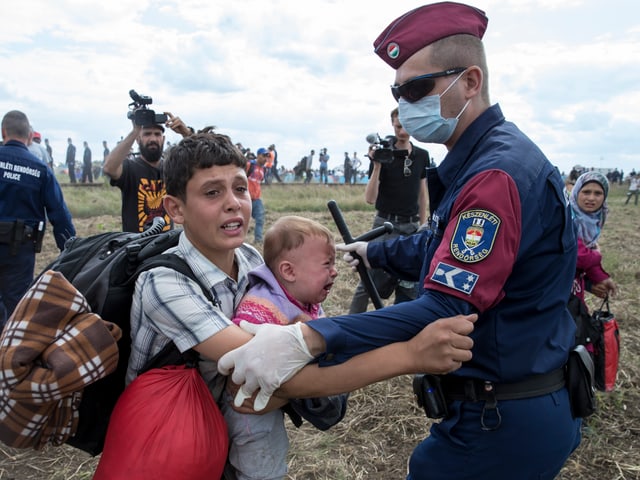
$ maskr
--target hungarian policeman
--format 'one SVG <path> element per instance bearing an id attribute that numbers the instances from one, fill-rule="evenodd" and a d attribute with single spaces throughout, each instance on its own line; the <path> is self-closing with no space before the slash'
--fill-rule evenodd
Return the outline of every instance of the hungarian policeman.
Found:
<path id="1" fill-rule="evenodd" d="M 572 417 L 563 371 L 574 340 L 575 325 L 566 307 L 576 263 L 576 242 L 560 175 L 539 149 L 513 124 L 506 121 L 498 104 L 490 105 L 487 67 L 482 40 L 488 21 L 483 11 L 463 4 L 444 2 L 418 7 L 395 20 L 375 39 L 375 52 L 396 71 L 392 94 L 399 103 L 399 119 L 408 133 L 419 141 L 444 144 L 449 151 L 437 169 L 429 169 L 427 177 L 431 213 L 429 228 L 418 234 L 389 241 L 341 245 L 346 260 L 356 265 L 355 252 L 369 267 L 384 268 L 397 277 L 422 280 L 422 294 L 417 300 L 362 314 L 321 319 L 295 328 L 301 333 L 290 344 L 309 347 L 309 354 L 321 352 L 320 365 L 342 362 L 363 351 L 408 338 L 439 317 L 473 313 L 479 314 L 473 333 L 473 358 L 453 373 L 442 376 L 415 377 L 416 391 L 427 400 L 429 416 L 442 418 L 413 452 L 409 464 L 409 479 L 553 479 L 580 441 L 580 420 Z M 280 368 L 262 357 L 263 371 L 254 363 L 233 374 L 254 386 L 254 377 L 269 377 L 267 370 Z M 230 354 L 237 368 L 252 353 L 251 346 L 266 348 L 259 331 L 247 345 Z M 223 356 L 219 363 L 226 367 L 229 361 Z"/>
<path id="2" fill-rule="evenodd" d="M 29 120 L 23 112 L 13 110 L 9 112 L 3 117 L 1 126 L 3 145 L 0 149 L 0 326 L 3 327 L 20 299 L 27 290 L 33 279 L 35 263 L 35 253 L 40 251 L 47 219 L 51 222 L 56 243 L 59 249 L 63 249 L 65 241 L 76 233 L 60 187 L 51 169 L 27 150 L 27 145 L 31 140 L 32 135 Z"/>

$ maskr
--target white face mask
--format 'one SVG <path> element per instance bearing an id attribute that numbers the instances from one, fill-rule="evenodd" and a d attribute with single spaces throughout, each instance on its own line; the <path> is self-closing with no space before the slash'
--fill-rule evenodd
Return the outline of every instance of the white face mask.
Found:
<path id="1" fill-rule="evenodd" d="M 441 110 L 440 97 L 447 93 L 450 89 L 464 73 L 463 71 L 447 88 L 441 95 L 430 95 L 426 96 L 414 103 L 407 102 L 403 97 L 399 98 L 399 119 L 405 130 L 413 137 L 420 142 L 444 144 L 452 135 L 457 125 L 458 120 L 469 104 L 470 100 L 467 101 L 458 115 L 454 118 L 445 119 L 441 115 Z"/>

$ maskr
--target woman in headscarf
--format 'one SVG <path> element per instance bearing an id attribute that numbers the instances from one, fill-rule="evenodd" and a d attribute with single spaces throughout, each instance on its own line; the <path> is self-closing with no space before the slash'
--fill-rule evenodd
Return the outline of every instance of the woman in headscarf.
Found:
<path id="1" fill-rule="evenodd" d="M 582 174 L 576 181 L 569 198 L 578 239 L 578 254 L 576 272 L 572 292 L 584 303 L 584 288 L 600 298 L 617 293 L 616 284 L 602 266 L 602 255 L 598 245 L 598 241 L 608 213 L 607 198 L 609 189 L 609 185 L 605 176 L 598 172 L 591 171 Z"/>

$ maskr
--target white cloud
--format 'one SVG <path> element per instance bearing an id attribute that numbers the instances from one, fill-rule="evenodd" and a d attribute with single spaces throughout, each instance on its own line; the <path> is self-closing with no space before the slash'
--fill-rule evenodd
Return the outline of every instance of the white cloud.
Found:
<path id="1" fill-rule="evenodd" d="M 365 136 L 370 132 L 391 133 L 388 114 L 395 104 L 388 90 L 394 72 L 373 54 L 372 40 L 395 18 L 418 5 L 410 0 L 355 2 L 351 1 L 309 0 L 304 2 L 247 0 L 226 3 L 197 0 L 176 2 L 112 0 L 108 2 L 64 0 L 54 2 L 30 0 L 3 7 L 3 28 L 0 32 L 0 61 L 4 67 L 0 82 L 0 110 L 23 109 L 38 130 L 53 141 L 55 159 L 61 161 L 68 136 L 78 144 L 86 139 L 96 152 L 104 138 L 113 144 L 131 128 L 126 118 L 129 88 L 153 97 L 156 110 L 169 110 L 197 128 L 212 124 L 252 149 L 275 142 L 283 163 L 290 167 L 311 149 L 329 148 L 332 167 L 341 164 L 344 151 L 366 152 Z M 556 2 L 551 0 L 489 0 L 473 2 L 490 17 L 486 38 L 492 100 L 500 103 L 506 116 L 534 139 L 561 170 L 569 170 L 574 163 L 639 169 L 640 157 L 635 151 L 640 95 L 636 86 L 640 68 L 635 61 L 640 55 L 640 7 L 632 0 L 617 1 L 615 6 L 594 0 Z M 426 145 L 438 162 L 446 154 L 442 146 Z"/>

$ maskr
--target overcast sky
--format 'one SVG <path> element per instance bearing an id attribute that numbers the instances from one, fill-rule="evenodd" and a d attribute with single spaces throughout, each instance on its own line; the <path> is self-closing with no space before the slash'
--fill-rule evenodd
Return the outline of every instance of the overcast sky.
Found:
<path id="1" fill-rule="evenodd" d="M 52 142 L 55 162 L 63 161 L 67 137 L 71 137 L 79 150 L 86 139 L 96 160 L 102 157 L 102 139 L 112 146 L 131 129 L 126 117 L 130 88 L 152 97 L 155 111 L 170 111 L 197 129 L 210 124 L 253 150 L 275 143 L 281 164 L 291 167 L 311 149 L 328 148 L 331 168 L 341 165 L 345 151 L 366 154 L 368 133 L 392 134 L 388 112 L 396 106 L 389 90 L 395 72 L 373 53 L 372 41 L 392 20 L 423 2 L 400 0 L 263 0 L 209 1 L 49 0 L 3 1 L 0 33 L 0 112 L 18 109 L 26 113 L 35 129 Z M 486 11 L 490 23 L 484 38 L 489 63 L 491 100 L 500 104 L 506 116 L 535 141 L 562 172 L 576 165 L 640 170 L 638 143 L 640 120 L 640 1 L 631 0 L 479 0 L 471 4 Z M 438 163 L 445 157 L 443 146 L 424 144 Z M 166 138 L 172 142 L 181 138 L 170 131 Z"/>

